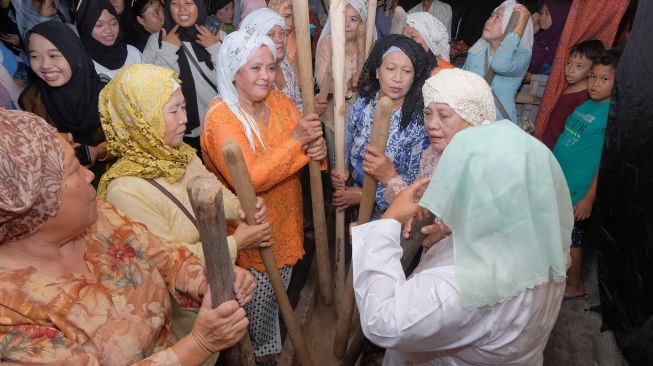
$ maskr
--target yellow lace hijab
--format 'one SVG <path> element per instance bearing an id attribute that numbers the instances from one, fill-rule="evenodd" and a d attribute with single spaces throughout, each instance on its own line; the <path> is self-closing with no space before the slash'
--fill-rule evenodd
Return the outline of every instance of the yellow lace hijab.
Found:
<path id="1" fill-rule="evenodd" d="M 104 87 L 99 98 L 99 108 L 102 126 L 104 130 L 110 154 L 118 158 L 117 162 L 103 175 L 98 188 L 98 196 L 104 198 L 110 181 L 117 178 L 129 176 L 151 179 L 166 177 L 172 184 L 184 176 L 187 165 L 196 155 L 194 149 L 183 143 L 175 149 L 164 142 L 165 124 L 163 109 L 179 82 L 176 75 L 173 71 L 158 66 L 146 64 L 137 64 L 124 68 Z"/>

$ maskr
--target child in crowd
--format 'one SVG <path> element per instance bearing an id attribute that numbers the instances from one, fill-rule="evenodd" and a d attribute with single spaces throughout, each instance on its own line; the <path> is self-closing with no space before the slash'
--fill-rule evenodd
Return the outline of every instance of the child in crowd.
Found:
<path id="1" fill-rule="evenodd" d="M 553 151 L 563 171 L 568 184 L 573 206 L 575 224 L 572 233 L 571 255 L 572 263 L 568 271 L 567 285 L 565 291 L 565 299 L 579 299 L 583 300 L 587 298 L 581 276 L 582 272 L 582 250 L 584 229 L 591 214 L 596 192 L 597 179 L 610 103 L 620 51 L 615 49 L 605 51 L 595 59 L 587 81 L 587 89 L 590 98 L 574 110 L 567 120 L 565 127 L 556 144 Z"/>
<path id="2" fill-rule="evenodd" d="M 605 49 L 600 40 L 586 40 L 572 47 L 565 68 L 565 78 L 567 83 L 567 87 L 559 99 L 550 115 L 548 124 L 542 136 L 542 142 L 553 150 L 555 144 L 565 128 L 565 123 L 570 114 L 580 105 L 589 98 L 587 82 L 590 72 L 593 66 L 593 60 L 601 54 Z"/>

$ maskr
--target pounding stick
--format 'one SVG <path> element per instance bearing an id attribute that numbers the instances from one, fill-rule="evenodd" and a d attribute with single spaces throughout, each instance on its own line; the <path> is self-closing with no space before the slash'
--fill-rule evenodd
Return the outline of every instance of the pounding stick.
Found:
<path id="1" fill-rule="evenodd" d="M 189 184 L 187 188 L 188 196 L 195 215 L 202 242 L 202 247 L 205 257 L 207 277 L 211 291 L 211 297 L 213 309 L 227 301 L 234 300 L 234 272 L 227 241 L 227 233 L 223 202 L 223 194 L 213 178 L 202 177 L 196 177 Z M 224 361 L 226 365 L 255 365 L 248 334 L 246 333 L 242 340 L 238 344 L 220 352 L 220 359 Z"/>
<path id="2" fill-rule="evenodd" d="M 259 248 L 259 252 L 276 296 L 283 319 L 300 364 L 306 366 L 312 366 L 312 361 L 306 347 L 300 327 L 289 300 L 275 261 L 274 254 L 271 247 Z M 256 225 L 255 215 L 257 211 L 256 206 L 257 199 L 250 176 L 247 169 L 243 155 L 239 145 L 233 141 L 229 141 L 222 147 L 222 152 L 237 195 L 241 206 L 246 215 L 246 220 L 248 225 Z"/>
<path id="3" fill-rule="evenodd" d="M 346 77 L 345 74 L 345 5 L 344 0 L 332 0 L 330 4 L 331 30 L 332 57 L 331 68 L 333 75 L 334 97 L 334 114 L 335 156 L 335 167 L 336 171 L 341 177 L 345 177 L 344 144 L 345 106 Z M 336 212 L 335 226 L 336 238 L 335 268 L 336 266 L 335 283 L 338 309 L 339 308 L 345 284 L 346 274 L 345 243 L 345 211 Z"/>
<path id="4" fill-rule="evenodd" d="M 369 0 L 368 4 L 367 23 L 366 35 L 365 46 L 365 56 L 369 55 L 375 32 L 375 23 L 377 7 L 377 0 Z"/>
<path id="5" fill-rule="evenodd" d="M 401 6 L 397 6 L 394 10 L 393 16 L 392 18 L 390 34 L 402 34 L 406 21 L 406 17 L 407 15 L 405 10 Z"/>
<path id="6" fill-rule="evenodd" d="M 341 303 L 338 310 L 338 317 L 336 325 L 336 335 L 333 350 L 335 356 L 340 359 L 345 353 L 349 339 L 349 333 L 352 319 L 355 309 L 353 287 L 353 279 L 352 266 L 350 266 L 347 277 Z M 390 120 L 392 115 L 392 101 L 387 97 L 383 97 L 378 100 L 376 107 L 374 119 L 370 136 L 371 136 L 369 145 L 374 147 L 381 151 L 385 151 L 387 143 Z M 376 191 L 378 183 L 376 180 L 365 173 L 359 209 L 358 219 L 357 221 L 359 225 L 369 222 L 375 202 Z"/>
<path id="7" fill-rule="evenodd" d="M 331 282 L 331 268 L 326 226 L 322 180 L 322 175 L 319 162 L 311 159 L 309 163 L 311 194 L 316 253 L 318 268 L 318 278 L 323 305 L 331 306 L 333 299 L 333 290 Z M 298 61 L 304 112 L 308 114 L 315 112 L 313 87 L 312 57 L 309 24 L 308 0 L 292 0 L 295 25 L 295 31 L 297 42 Z"/>
<path id="8" fill-rule="evenodd" d="M 418 253 L 422 242 L 426 236 L 420 229 L 425 226 L 433 223 L 434 216 L 429 214 L 420 220 L 415 220 L 412 226 L 410 236 L 402 245 L 403 249 L 403 253 L 400 261 L 407 278 L 410 274 L 407 269 Z M 341 362 L 340 366 L 354 366 L 360 355 L 367 341 L 362 331 L 359 321 L 355 326 L 350 344 Z"/>
<path id="9" fill-rule="evenodd" d="M 361 71 L 363 68 L 366 58 L 365 44 L 366 36 L 366 28 L 365 24 L 359 24 L 357 27 L 357 64 L 358 74 L 360 75 Z M 355 89 L 358 85 L 352 85 Z"/>

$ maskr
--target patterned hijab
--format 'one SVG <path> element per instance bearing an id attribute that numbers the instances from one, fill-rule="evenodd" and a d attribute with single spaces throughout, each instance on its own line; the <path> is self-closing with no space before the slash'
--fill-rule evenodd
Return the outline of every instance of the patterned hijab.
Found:
<path id="1" fill-rule="evenodd" d="M 422 89 L 423 93 L 424 105 L 426 106 L 430 103 L 439 103 L 446 104 L 468 123 L 473 126 L 484 125 L 496 121 L 496 110 L 491 90 L 484 78 L 474 73 L 460 69 L 455 68 L 441 70 L 426 81 Z"/>
<path id="2" fill-rule="evenodd" d="M 274 26 L 278 26 L 285 31 L 285 22 L 283 18 L 273 10 L 268 8 L 261 8 L 253 11 L 241 21 L 240 26 L 242 29 L 249 27 L 256 29 L 260 34 L 267 34 Z M 282 54 L 277 56 L 282 57 Z M 285 55 L 283 55 L 284 59 Z"/>
<path id="3" fill-rule="evenodd" d="M 175 149 L 164 142 L 165 124 L 163 108 L 177 87 L 179 82 L 174 72 L 165 68 L 148 64 L 134 64 L 120 71 L 102 91 L 99 102 L 102 126 L 105 131 L 109 151 L 119 159 L 102 177 L 98 189 L 98 196 L 105 197 L 108 184 L 113 179 L 129 176 L 151 179 L 166 177 L 172 184 L 184 176 L 187 165 L 196 155 L 194 149 L 183 143 Z"/>
<path id="4" fill-rule="evenodd" d="M 217 84 L 221 100 L 240 121 L 250 144 L 252 151 L 256 151 L 254 139 L 258 140 L 261 145 L 264 146 L 263 142 L 260 136 L 258 125 L 251 115 L 241 108 L 237 90 L 234 83 L 236 74 L 241 67 L 250 59 L 256 50 L 263 46 L 267 46 L 272 53 L 274 59 L 276 60 L 276 48 L 272 40 L 267 36 L 250 27 L 242 27 L 238 31 L 230 33 L 225 39 L 218 53 L 217 62 L 221 67 L 217 68 Z M 209 114 L 211 110 L 206 112 Z"/>
<path id="5" fill-rule="evenodd" d="M 58 211 L 60 204 L 59 194 L 63 178 L 64 160 L 62 144 L 56 130 L 39 117 L 30 113 L 0 108 L 0 169 L 0 245 L 4 242 L 20 239 L 33 234 L 52 216 Z"/>
<path id="6" fill-rule="evenodd" d="M 438 56 L 449 62 L 450 47 L 449 42 L 449 35 L 447 29 L 441 21 L 431 14 L 427 12 L 417 12 L 415 13 L 411 13 L 406 16 L 406 25 L 407 25 L 415 29 L 426 41 L 433 55 Z"/>

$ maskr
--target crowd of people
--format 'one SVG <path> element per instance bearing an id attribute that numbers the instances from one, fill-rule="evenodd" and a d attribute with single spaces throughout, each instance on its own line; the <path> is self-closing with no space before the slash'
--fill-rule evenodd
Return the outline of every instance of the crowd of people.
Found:
<path id="1" fill-rule="evenodd" d="M 295 266 L 304 256 L 305 219 L 300 173 L 311 160 L 319 162 L 330 186 L 324 198 L 333 209 L 350 214 L 354 292 L 364 334 L 375 345 L 364 359 L 366 365 L 431 365 L 542 364 L 543 351 L 563 300 L 587 300 L 582 278 L 583 248 L 597 190 L 597 177 L 620 51 L 591 38 L 572 46 L 564 70 L 566 85 L 540 141 L 518 127 L 517 91 L 531 79 L 550 74 L 572 1 L 542 0 L 533 11 L 514 0 L 505 0 L 485 14 L 484 24 L 461 18 L 443 1 L 426 0 L 408 9 L 402 34 L 389 34 L 397 1 L 380 1 L 371 51 L 361 59 L 357 27 L 369 21 L 367 0 L 345 0 L 345 84 L 344 175 L 335 172 L 334 98 L 314 99 L 315 113 L 305 113 L 299 77 L 310 77 L 319 90 L 333 75 L 332 21 L 322 5 L 311 2 L 311 31 L 314 75 L 300 75 L 297 42 L 291 0 L 75 0 L 0 0 L 0 263 L 0 362 L 9 364 L 214 365 L 221 351 L 249 335 L 257 365 L 275 365 L 282 350 L 279 306 L 258 248 L 271 247 L 284 286 L 288 287 Z M 199 230 L 186 189 L 195 177 L 208 177 L 223 193 L 236 300 L 212 307 Z M 257 196 L 255 224 L 248 225 L 233 189 L 234 181 L 221 151 L 229 140 L 239 144 Z M 408 278 L 401 267 L 402 244 L 416 218 L 433 215 L 433 222 L 421 229 L 425 236 L 420 262 Z M 386 150 L 369 146 L 377 103 L 386 97 L 392 106 Z M 355 223 L 365 175 L 378 181 L 371 222 L 357 227 Z M 461 33 L 480 33 L 459 59 Z"/>

